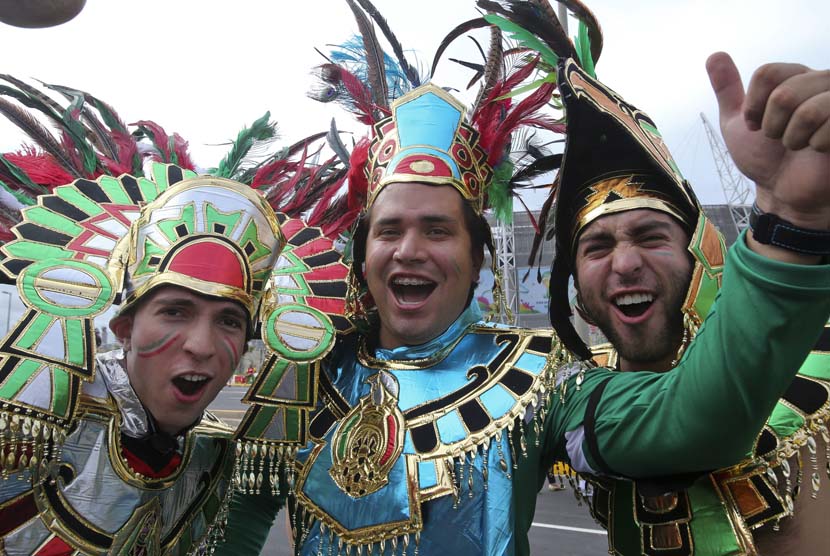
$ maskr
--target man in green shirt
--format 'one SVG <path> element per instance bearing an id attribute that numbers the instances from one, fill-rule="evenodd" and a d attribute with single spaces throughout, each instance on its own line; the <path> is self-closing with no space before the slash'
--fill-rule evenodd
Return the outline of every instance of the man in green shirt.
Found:
<path id="1" fill-rule="evenodd" d="M 726 253 L 722 237 L 707 220 L 687 182 L 683 180 L 648 117 L 573 64 L 566 65 L 559 79 L 571 132 L 557 192 L 556 229 L 557 252 L 551 280 L 551 321 L 569 348 L 589 360 L 592 356 L 568 318 L 568 278 L 573 276 L 577 294 L 577 309 L 583 318 L 598 326 L 611 343 L 594 349 L 598 363 L 624 371 L 668 371 L 677 366 L 685 350 L 700 349 L 691 342 L 718 294 L 734 295 L 733 291 L 720 290 Z M 709 473 L 654 477 L 636 480 L 610 479 L 621 474 L 595 457 L 601 467 L 581 470 L 595 473 L 592 513 L 609 530 L 609 547 L 612 554 L 734 555 L 826 553 L 830 546 L 817 517 L 830 507 L 826 489 L 821 493 L 817 461 L 817 440 L 827 436 L 827 420 L 830 410 L 830 357 L 820 352 L 812 354 L 740 464 Z M 746 243 L 782 260 L 813 262 L 830 251 L 824 222 L 808 213 L 805 219 L 764 237 L 762 212 L 783 210 L 772 203 L 766 184 L 774 178 L 798 184 L 810 173 L 828 183 L 827 140 L 817 126 L 797 131 L 799 112 L 816 101 L 798 97 L 799 91 L 821 89 L 821 73 L 796 65 L 766 65 L 755 74 L 746 102 L 732 63 L 725 54 L 716 54 L 709 60 L 710 76 L 720 103 L 724 137 L 740 168 L 758 184 L 758 197 Z M 804 489 L 821 499 L 799 513 L 797 533 L 790 526 L 793 504 L 805 474 Z M 781 99 L 792 93 L 806 104 L 785 124 L 781 115 Z M 746 344 L 727 330 L 728 350 L 754 349 L 757 339 Z M 763 531 L 785 527 L 779 534 L 752 535 L 751 530 L 766 525 Z M 826 352 L 830 334 L 826 327 L 818 348 Z M 796 159 L 817 165 L 792 169 Z M 767 101 L 760 112 L 755 107 L 766 94 Z M 770 241 L 784 250 L 768 252 Z M 761 131 L 753 130 L 763 114 Z M 745 236 L 741 236 L 735 249 L 741 249 Z M 813 239 L 824 234 L 824 244 Z M 803 463 L 795 458 L 801 448 Z M 810 499 L 804 492 L 798 502 Z"/>
<path id="2" fill-rule="evenodd" d="M 307 444 L 299 448 L 288 473 L 290 519 L 297 554 L 526 554 L 536 495 L 553 460 L 566 458 L 581 471 L 607 469 L 632 478 L 719 468 L 742 457 L 830 314 L 830 268 L 815 258 L 758 243 L 751 235 L 728 255 L 720 300 L 676 369 L 666 373 L 618 373 L 573 361 L 553 333 L 487 324 L 470 301 L 490 235 L 482 216 L 482 194 L 492 179 L 494 163 L 481 148 L 477 131 L 465 122 L 463 107 L 442 89 L 429 85 L 414 89 L 391 105 L 391 116 L 377 123 L 367 162 L 368 200 L 353 241 L 355 283 L 368 287 L 371 297 L 360 298 L 369 310 L 365 331 L 340 338 L 319 372 L 319 397 L 309 419 Z M 798 226 L 825 231 L 830 220 L 830 194 L 820 168 L 829 162 L 823 147 L 790 152 L 778 141 L 748 132 L 747 144 L 768 144 L 802 160 L 795 166 L 779 161 L 769 179 L 759 176 L 752 156 L 739 161 L 747 175 L 759 180 L 759 204 L 766 212 L 777 212 Z M 258 552 L 279 504 L 269 496 L 234 500 L 224 554 Z M 738 110 L 742 99 L 728 90 L 741 86 L 726 60 L 716 57 L 711 65 L 725 120 Z M 657 153 L 663 143 L 643 125 Z M 729 434 L 716 432 L 718 424 L 730 422 Z M 799 130 L 809 125 L 795 116 L 792 123 Z M 564 63 L 560 71 L 566 74 L 575 66 Z M 738 337 L 743 348 L 731 348 Z"/>

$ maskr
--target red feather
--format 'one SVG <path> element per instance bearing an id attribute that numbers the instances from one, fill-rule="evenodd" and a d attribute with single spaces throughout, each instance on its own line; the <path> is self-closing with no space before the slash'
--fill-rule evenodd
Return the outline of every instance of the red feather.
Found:
<path id="1" fill-rule="evenodd" d="M 296 164 L 284 159 L 278 159 L 267 164 L 259 168 L 255 174 L 250 186 L 257 189 L 267 186 L 273 185 L 288 171 L 293 170 Z"/>
<path id="2" fill-rule="evenodd" d="M 11 231 L 9 226 L 4 223 L 0 223 L 0 243 L 6 243 L 11 241 L 15 239 L 15 235 Z"/>
<path id="3" fill-rule="evenodd" d="M 23 151 L 16 153 L 8 153 L 4 155 L 8 160 L 16 165 L 24 171 L 30 178 L 34 182 L 52 189 L 57 186 L 71 183 L 76 177 L 71 174 L 56 160 L 49 154 L 35 151 L 33 147 L 25 147 Z"/>
<path id="4" fill-rule="evenodd" d="M 110 175 L 117 176 L 126 173 L 132 173 L 142 170 L 139 168 L 134 168 L 134 159 L 138 154 L 138 150 L 135 139 L 131 134 L 122 131 L 112 130 L 109 135 L 117 147 L 118 157 L 116 161 L 102 156 L 102 161 Z"/>
<path id="5" fill-rule="evenodd" d="M 333 207 L 340 204 L 339 201 L 333 204 L 332 200 L 339 191 L 342 185 L 346 180 L 346 175 L 343 176 L 327 187 L 323 196 L 319 201 L 310 215 L 307 220 L 310 226 L 322 226 L 320 227 L 331 226 L 327 222 L 326 217 L 330 214 Z"/>
<path id="6" fill-rule="evenodd" d="M 363 138 L 355 145 L 350 156 L 348 173 L 346 177 L 348 184 L 348 191 L 344 201 L 342 197 L 332 204 L 330 212 L 336 216 L 331 222 L 322 225 L 324 234 L 329 237 L 334 237 L 351 227 L 365 206 L 368 194 L 368 180 L 365 171 L 368 161 L 369 149 L 371 142 L 369 138 Z"/>
<path id="7" fill-rule="evenodd" d="M 83 162 L 75 141 L 69 133 L 65 130 L 61 130 L 61 135 L 60 144 L 63 152 L 71 162 L 73 167 L 83 176 L 90 177 L 85 173 Z"/>
<path id="8" fill-rule="evenodd" d="M 153 143 L 155 147 L 160 151 L 158 156 L 159 161 L 167 163 L 172 161 L 170 149 L 170 138 L 164 129 L 159 125 L 152 121 L 146 120 L 141 120 L 130 125 L 133 125 L 145 128 L 144 131 L 148 134 L 149 138 Z"/>
<path id="9" fill-rule="evenodd" d="M 497 126 L 496 132 L 493 136 L 493 143 L 484 147 L 489 154 L 488 162 L 494 167 L 499 163 L 510 140 L 510 134 L 523 124 L 527 125 L 531 122 L 544 122 L 539 116 L 533 117 L 536 111 L 545 106 L 556 86 L 552 83 L 545 83 L 516 105 Z"/>
<path id="10" fill-rule="evenodd" d="M 322 79 L 338 88 L 342 86 L 349 95 L 353 105 L 353 111 L 359 121 L 364 124 L 369 125 L 374 125 L 375 121 L 374 114 L 374 110 L 378 107 L 374 104 L 371 92 L 361 80 L 352 73 L 342 67 L 335 64 L 323 64 L 320 68 Z"/>
<path id="11" fill-rule="evenodd" d="M 174 133 L 172 137 L 173 151 L 176 156 L 177 165 L 182 168 L 195 171 L 196 167 L 192 160 L 189 151 L 189 144 L 179 133 Z"/>
<path id="12" fill-rule="evenodd" d="M 324 169 L 330 166 L 333 159 L 316 166 L 305 166 L 306 155 L 304 151 L 303 158 L 299 164 L 300 171 L 297 172 L 290 182 L 295 191 L 293 200 L 289 203 L 279 209 L 287 214 L 294 216 L 298 216 L 309 209 L 318 202 L 318 196 L 320 192 L 321 184 L 319 178 Z"/>
<path id="13" fill-rule="evenodd" d="M 365 168 L 368 161 L 370 138 L 363 138 L 355 145 L 350 156 L 348 173 L 329 186 L 324 196 L 318 203 L 308 220 L 309 225 L 321 227 L 325 236 L 334 237 L 351 227 L 365 206 L 368 188 L 368 180 L 365 173 Z M 348 189 L 346 195 L 335 197 L 344 182 L 348 182 Z"/>
<path id="14" fill-rule="evenodd" d="M 348 207 L 350 211 L 360 211 L 365 205 L 368 193 L 368 179 L 365 172 L 365 169 L 368 163 L 369 148 L 371 143 L 368 138 L 363 138 L 355 145 L 350 156 L 350 164 L 347 177 L 348 183 Z"/>
<path id="15" fill-rule="evenodd" d="M 306 175 L 305 162 L 307 158 L 307 145 L 303 150 L 301 157 L 293 174 L 284 184 L 280 186 L 283 192 L 280 198 L 284 198 L 289 194 L 293 195 L 291 199 L 287 204 L 279 206 L 278 209 L 275 205 L 275 210 L 278 210 L 291 216 L 295 216 L 290 212 L 297 206 L 303 204 L 305 200 L 299 190 L 298 185 L 303 177 Z"/>

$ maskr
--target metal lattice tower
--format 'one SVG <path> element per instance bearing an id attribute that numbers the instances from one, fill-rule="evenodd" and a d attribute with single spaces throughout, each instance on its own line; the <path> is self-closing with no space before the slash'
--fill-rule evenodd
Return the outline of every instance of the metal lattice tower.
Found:
<path id="1" fill-rule="evenodd" d="M 748 227 L 751 205 L 747 203 L 751 195 L 754 197 L 752 187 L 749 180 L 737 169 L 726 147 L 704 114 L 700 113 L 704 128 L 706 132 L 717 170 L 726 199 L 729 211 L 738 233 Z"/>
<path id="2" fill-rule="evenodd" d="M 492 230 L 495 247 L 496 266 L 501 272 L 503 294 L 506 307 L 512 312 L 512 318 L 502 309 L 499 319 L 502 323 L 513 324 L 512 320 L 518 315 L 519 308 L 518 301 L 518 287 L 516 275 L 515 252 L 515 239 L 513 223 L 500 222 L 498 226 L 493 226 Z"/>

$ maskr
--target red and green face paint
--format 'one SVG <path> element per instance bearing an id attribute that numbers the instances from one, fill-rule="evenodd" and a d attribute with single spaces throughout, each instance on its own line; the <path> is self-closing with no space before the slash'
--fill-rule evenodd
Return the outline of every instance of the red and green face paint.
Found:
<path id="1" fill-rule="evenodd" d="M 239 362 L 240 356 L 237 348 L 234 344 L 230 339 L 226 337 L 222 337 L 222 346 L 226 351 L 228 355 L 231 362 L 231 369 L 235 369 Z"/>
<path id="2" fill-rule="evenodd" d="M 137 347 L 137 356 L 143 358 L 150 358 L 158 355 L 166 351 L 179 339 L 180 335 L 179 333 L 172 332 L 157 340 Z"/>
<path id="3" fill-rule="evenodd" d="M 157 340 L 137 347 L 137 356 L 145 359 L 157 356 L 167 351 L 181 337 L 180 333 L 172 332 Z M 223 337 L 221 343 L 222 348 L 225 350 L 231 363 L 231 368 L 235 368 L 238 365 L 240 358 L 239 350 L 231 339 Z"/>

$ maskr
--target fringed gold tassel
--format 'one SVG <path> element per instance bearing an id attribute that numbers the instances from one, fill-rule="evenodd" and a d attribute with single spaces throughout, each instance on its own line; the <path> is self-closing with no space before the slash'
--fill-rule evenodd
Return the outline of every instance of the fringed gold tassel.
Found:
<path id="1" fill-rule="evenodd" d="M 514 471 L 518 469 L 517 459 L 517 455 L 513 439 L 513 423 L 508 424 L 508 443 L 510 451 L 512 462 L 512 467 Z"/>
<path id="2" fill-rule="evenodd" d="M 452 495 L 453 497 L 453 509 L 457 509 L 459 507 L 460 487 L 460 483 L 457 479 L 457 475 L 455 471 L 455 467 L 456 463 L 454 459 L 450 459 L 446 464 L 447 471 L 450 475 L 450 480 L 452 485 L 453 491 Z"/>
<path id="3" fill-rule="evenodd" d="M 501 469 L 505 474 L 507 479 L 511 479 L 511 475 L 510 473 L 509 466 L 506 461 L 501 441 L 502 437 L 502 431 L 498 431 L 495 438 L 496 440 L 497 451 L 499 458 L 499 465 Z"/>
<path id="4" fill-rule="evenodd" d="M 676 366 L 682 358 L 687 348 L 697 333 L 701 325 L 701 321 L 695 312 L 691 311 L 687 312 L 684 311 L 683 320 L 683 334 L 681 342 L 676 355 L 671 364 L 672 368 Z"/>
<path id="5" fill-rule="evenodd" d="M 473 499 L 474 481 L 474 472 L 475 456 L 477 452 L 477 449 L 473 449 L 470 454 L 469 458 L 467 478 L 468 490 L 468 498 Z"/>
<path id="6" fill-rule="evenodd" d="M 241 441 L 237 443 L 233 485 L 235 490 L 243 494 L 259 494 L 267 480 L 270 484 L 271 493 L 277 496 L 281 495 L 280 474 L 284 472 L 289 494 L 293 494 L 294 472 L 293 464 L 297 453 L 297 447 L 277 445 L 270 443 Z"/>
<path id="7" fill-rule="evenodd" d="M 482 473 L 483 487 L 485 492 L 488 491 L 489 465 L 489 450 L 488 443 L 482 444 L 482 457 L 483 461 L 482 468 Z"/>
<path id="8" fill-rule="evenodd" d="M 236 490 L 233 488 L 228 488 L 223 498 L 214 521 L 209 526 L 202 540 L 191 554 L 214 554 L 216 550 L 216 546 L 224 541 L 231 501 Z"/>
<path id="9" fill-rule="evenodd" d="M 812 472 L 811 473 L 811 498 L 817 499 L 821 486 L 821 479 L 818 470 L 818 465 L 817 444 L 814 436 L 809 436 L 807 439 L 807 444 L 811 465 Z"/>
<path id="10" fill-rule="evenodd" d="M 345 309 L 345 313 L 347 317 L 354 321 L 366 321 L 368 318 L 368 312 L 363 303 L 364 292 L 354 272 L 352 265 L 349 265 L 349 271 L 348 271 Z"/>
<path id="11" fill-rule="evenodd" d="M 17 476 L 19 480 L 25 480 L 29 477 L 22 471 L 45 473 L 50 461 L 60 459 L 62 444 L 65 440 L 66 434 L 61 425 L 55 423 L 54 418 L 28 409 L 22 411 L 5 403 L 0 411 L 0 475 L 5 480 L 14 472 L 20 472 Z"/>

